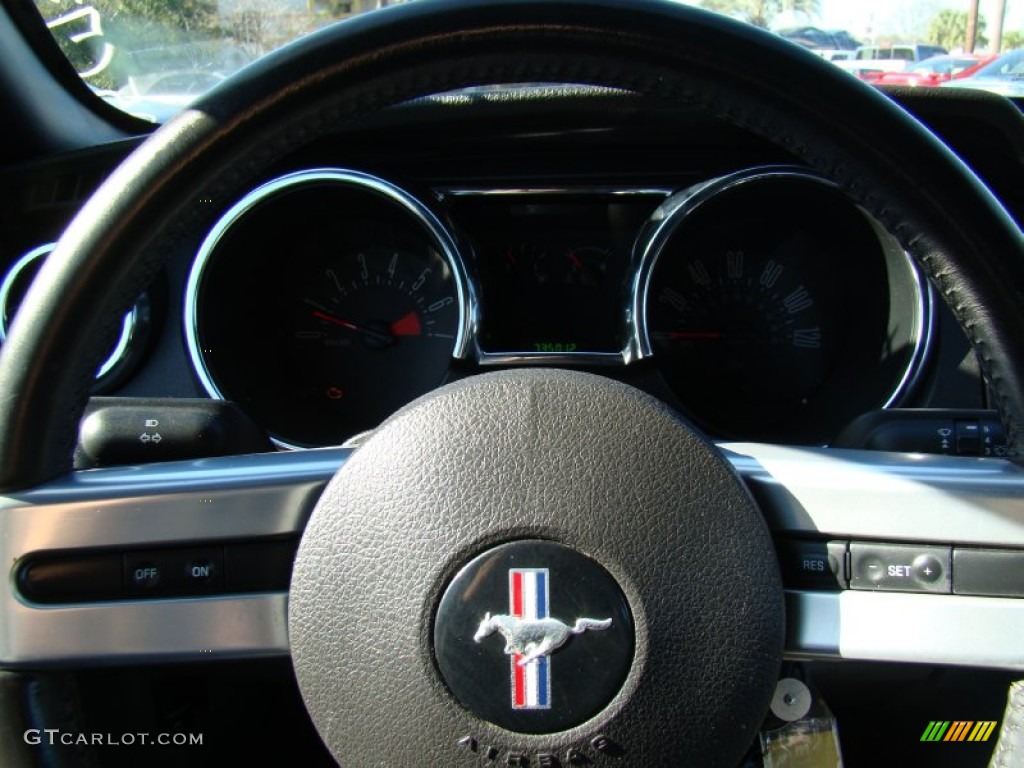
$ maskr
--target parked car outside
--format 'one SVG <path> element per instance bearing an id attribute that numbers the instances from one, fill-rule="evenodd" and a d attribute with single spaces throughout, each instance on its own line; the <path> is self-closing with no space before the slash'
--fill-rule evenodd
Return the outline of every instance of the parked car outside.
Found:
<path id="1" fill-rule="evenodd" d="M 934 87 L 984 64 L 994 58 L 968 54 L 933 56 L 911 66 L 903 72 L 885 72 L 873 81 L 877 84 L 904 85 L 916 87 Z"/>
<path id="2" fill-rule="evenodd" d="M 862 44 L 853 38 L 846 30 L 825 30 L 811 26 L 778 29 L 776 33 L 780 36 L 806 48 L 825 59 L 831 61 L 844 60 L 853 58 L 855 51 Z"/>
<path id="3" fill-rule="evenodd" d="M 811 26 L 800 27 L 788 28 L 778 30 L 777 34 L 804 47 L 814 50 L 824 49 L 845 50 L 854 51 L 862 44 L 844 30 L 825 30 Z"/>
<path id="4" fill-rule="evenodd" d="M 916 43 L 885 46 L 867 45 L 858 47 L 852 59 L 833 61 L 841 68 L 868 82 L 874 82 L 885 73 L 904 71 L 912 64 L 932 57 L 949 53 L 946 49 L 940 46 Z"/>
<path id="5" fill-rule="evenodd" d="M 1003 54 L 998 58 L 975 71 L 973 75 L 942 84 L 944 86 L 988 91 L 1010 97 L 1024 97 L 1024 49 L 1017 49 Z"/>

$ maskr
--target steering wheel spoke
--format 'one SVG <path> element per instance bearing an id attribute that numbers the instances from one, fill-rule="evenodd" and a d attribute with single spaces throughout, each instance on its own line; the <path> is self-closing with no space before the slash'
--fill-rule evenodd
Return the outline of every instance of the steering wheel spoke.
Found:
<path id="1" fill-rule="evenodd" d="M 847 553 L 842 580 L 854 588 L 838 590 L 787 590 L 787 656 L 797 658 L 859 659 L 1024 669 L 1024 662 L 1014 650 L 1024 628 L 1024 601 L 1005 596 L 966 594 L 983 591 L 960 579 L 953 553 L 1012 556 L 1024 546 L 1024 472 L 1019 465 L 1002 460 L 749 444 L 720 445 L 756 497 L 777 541 L 832 541 Z M 913 572 L 916 558 L 931 572 L 919 580 Z M 925 553 L 936 553 L 940 562 L 934 565 Z"/>
<path id="2" fill-rule="evenodd" d="M 777 38 L 683 5 L 635 0 L 441 0 L 407 4 L 323 30 L 244 69 L 159 131 L 107 179 L 71 224 L 24 300 L 0 362 L 0 486 L 0 552 L 15 570 L 5 592 L 0 664 L 26 667 L 290 653 L 304 704 L 330 751 L 347 764 L 448 762 L 458 743 L 502 744 L 509 754 L 569 754 L 599 743 L 624 747 L 629 764 L 735 765 L 765 716 L 784 655 L 1021 667 L 1011 655 L 1024 623 L 1017 601 L 994 590 L 957 595 L 957 551 L 1024 550 L 1022 470 L 1009 462 L 738 445 L 717 449 L 655 400 L 611 379 L 569 371 L 514 370 L 476 376 L 443 387 L 395 414 L 350 457 L 338 451 L 236 458 L 68 475 L 74 435 L 106 331 L 160 267 L 182 231 L 207 217 L 195 200 L 233 197 L 282 160 L 387 107 L 456 88 L 516 82 L 578 83 L 632 92 L 637 110 L 668 101 L 766 139 L 833 182 L 896 236 L 949 304 L 970 341 L 1005 427 L 1010 455 L 1024 454 L 1024 318 L 1018 288 L 1024 281 L 1024 237 L 996 199 L 945 146 L 884 96 Z M 129 585 L 128 555 L 194 546 L 224 553 L 225 592 L 204 594 L 110 595 L 93 602 L 30 601 L 18 570 L 26 557 L 98 555 Z M 857 573 L 844 590 L 786 592 L 774 563 L 773 540 L 841 541 L 843 562 L 876 547 L 879 579 Z M 233 594 L 230 548 L 267 540 L 299 539 L 289 589 Z M 902 547 L 928 547 L 951 580 L 897 591 L 906 569 L 932 567 L 882 557 Z M 491 710 L 544 709 L 550 713 L 499 729 Z M 502 617 L 507 644 L 474 642 L 490 617 Z M 506 655 L 528 656 L 545 647 L 524 684 Z M 586 560 L 616 588 L 584 583 L 578 573 Z M 624 665 L 625 673 L 592 688 L 609 657 Z M 456 576 L 482 557 L 496 565 L 463 582 Z M 565 720 L 590 685 L 586 721 Z M 460 685 L 485 679 L 482 702 Z M 439 639 L 449 644 L 444 679 L 439 672 Z M 441 596 L 466 610 L 441 614 Z M 581 637 L 562 643 L 571 626 Z"/>
<path id="3" fill-rule="evenodd" d="M 160 550 L 188 552 L 211 545 L 221 547 L 298 538 L 324 486 L 350 455 L 351 449 L 337 449 L 221 458 L 79 472 L 3 499 L 2 554 L 10 564 L 42 555 L 78 558 Z M 1024 548 L 1024 470 L 1009 461 L 725 442 L 719 446 L 753 492 L 776 540 L 858 542 L 970 548 Z M 35 602 L 20 593 L 13 579 L 5 597 L 8 629 L 0 646 L 0 662 L 7 666 L 72 665 L 100 659 L 128 663 L 288 654 L 285 590 L 166 596 L 131 595 L 100 601 Z M 1024 601 L 1004 597 L 858 589 L 810 590 L 787 586 L 787 657 L 900 661 L 1024 668 L 1011 640 L 1024 632 Z"/>
<path id="4" fill-rule="evenodd" d="M 0 555 L 14 567 L 4 599 L 5 630 L 0 636 L 0 663 L 4 666 L 79 665 L 86 663 L 138 663 L 287 654 L 286 593 L 291 559 L 301 531 L 325 484 L 352 451 L 342 448 L 301 452 L 240 456 L 76 472 L 24 492 L 12 493 L 0 499 Z M 197 580 L 187 579 L 184 569 L 196 569 Z"/>

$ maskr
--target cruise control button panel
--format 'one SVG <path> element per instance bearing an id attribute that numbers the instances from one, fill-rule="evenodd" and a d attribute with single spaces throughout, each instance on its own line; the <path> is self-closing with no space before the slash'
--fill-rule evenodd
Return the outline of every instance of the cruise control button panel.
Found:
<path id="1" fill-rule="evenodd" d="M 196 548 L 135 552 L 125 555 L 125 587 L 128 595 L 137 596 L 168 594 L 180 595 L 199 594 L 219 591 L 223 586 L 223 547 L 200 547 Z"/>
<path id="2" fill-rule="evenodd" d="M 851 542 L 850 547 L 851 572 L 850 587 L 854 589 L 916 592 L 951 593 L 951 547 L 908 544 L 894 544 Z"/>
<path id="3" fill-rule="evenodd" d="M 78 603 L 130 599 L 150 599 L 288 590 L 297 543 L 296 539 L 269 539 L 218 543 L 208 543 L 150 550 L 135 549 L 80 553 L 41 552 L 28 555 L 15 564 L 13 574 L 19 591 L 27 601 L 42 604 Z"/>

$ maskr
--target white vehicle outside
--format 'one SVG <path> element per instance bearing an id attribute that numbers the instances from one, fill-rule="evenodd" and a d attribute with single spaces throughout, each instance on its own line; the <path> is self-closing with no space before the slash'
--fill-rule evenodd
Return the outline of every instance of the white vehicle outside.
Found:
<path id="1" fill-rule="evenodd" d="M 854 74 L 863 79 L 873 73 L 896 72 L 905 71 L 911 64 L 933 56 L 948 53 L 945 49 L 939 46 L 919 44 L 905 44 L 901 45 L 882 46 L 872 45 L 859 47 L 851 58 L 843 60 L 831 59 L 837 66 Z"/>

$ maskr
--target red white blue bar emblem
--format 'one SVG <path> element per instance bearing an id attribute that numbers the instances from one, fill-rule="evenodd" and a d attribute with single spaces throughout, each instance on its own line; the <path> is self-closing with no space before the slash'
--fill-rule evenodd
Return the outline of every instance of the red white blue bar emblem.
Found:
<path id="1" fill-rule="evenodd" d="M 512 704 L 514 709 L 550 709 L 550 657 L 543 655 L 532 659 L 523 664 L 523 654 L 511 654 Z M 535 620 L 549 618 L 549 569 L 527 568 L 509 570 L 510 614 L 522 620 Z"/>

